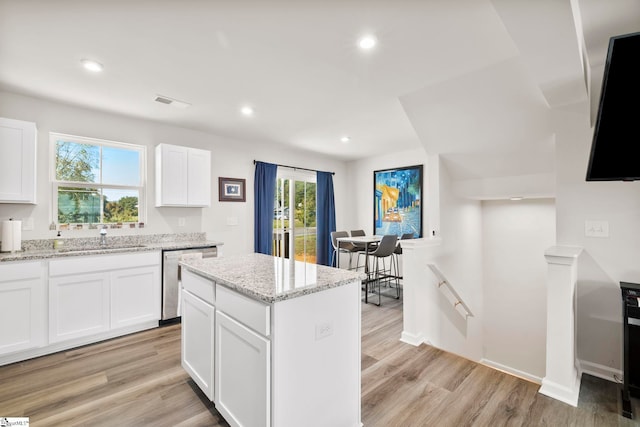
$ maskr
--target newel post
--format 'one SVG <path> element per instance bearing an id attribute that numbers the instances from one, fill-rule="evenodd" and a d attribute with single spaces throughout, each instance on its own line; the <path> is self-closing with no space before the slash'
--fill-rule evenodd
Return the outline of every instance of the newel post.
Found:
<path id="1" fill-rule="evenodd" d="M 580 388 L 581 374 L 577 367 L 576 346 L 576 298 L 577 276 L 577 260 L 582 251 L 581 247 L 555 246 L 548 249 L 545 253 L 545 258 L 548 264 L 547 289 L 547 306 L 546 371 L 539 392 L 573 406 L 577 406 Z"/>

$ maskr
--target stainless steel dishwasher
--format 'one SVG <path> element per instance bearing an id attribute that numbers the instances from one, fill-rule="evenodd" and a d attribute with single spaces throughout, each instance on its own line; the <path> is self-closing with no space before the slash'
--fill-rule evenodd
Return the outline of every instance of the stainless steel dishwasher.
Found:
<path id="1" fill-rule="evenodd" d="M 179 261 L 183 256 L 192 254 L 196 256 L 201 253 L 202 258 L 208 258 L 217 256 L 217 247 L 213 246 L 201 247 L 185 249 L 167 250 L 163 250 L 163 266 L 162 289 L 162 308 L 160 324 L 173 322 L 179 320 L 178 308 L 180 275 Z"/>

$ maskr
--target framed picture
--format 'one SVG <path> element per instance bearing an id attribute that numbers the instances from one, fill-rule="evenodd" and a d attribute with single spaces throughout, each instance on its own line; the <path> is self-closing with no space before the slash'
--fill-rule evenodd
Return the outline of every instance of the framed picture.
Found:
<path id="1" fill-rule="evenodd" d="M 374 171 L 374 195 L 373 199 L 374 225 L 374 234 L 380 235 L 395 234 L 400 237 L 407 233 L 412 233 L 414 238 L 422 237 L 423 165 L 412 166 Z"/>
<path id="2" fill-rule="evenodd" d="M 246 179 L 235 178 L 219 177 L 219 201 L 226 201 L 245 202 L 246 200 L 245 187 Z"/>

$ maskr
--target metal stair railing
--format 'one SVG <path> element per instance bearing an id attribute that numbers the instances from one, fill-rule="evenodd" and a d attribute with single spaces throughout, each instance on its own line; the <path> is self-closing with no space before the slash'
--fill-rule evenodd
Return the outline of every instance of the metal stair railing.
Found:
<path id="1" fill-rule="evenodd" d="M 459 314 L 466 318 L 474 316 L 470 308 L 462 299 L 455 289 L 435 264 L 426 264 L 431 270 L 438 280 L 438 287 Z"/>

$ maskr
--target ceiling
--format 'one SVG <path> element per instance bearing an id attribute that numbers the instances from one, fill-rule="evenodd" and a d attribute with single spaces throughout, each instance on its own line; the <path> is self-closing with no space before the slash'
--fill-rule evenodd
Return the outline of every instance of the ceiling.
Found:
<path id="1" fill-rule="evenodd" d="M 269 141 L 348 160 L 419 147 L 441 155 L 455 179 L 554 173 L 553 109 L 582 105 L 594 115 L 609 36 L 640 30 L 640 1 L 636 0 L 342 0 L 228 0 L 138 1 L 0 0 L 0 89 L 172 124 L 258 143 Z M 82 58 L 92 58 L 105 65 L 102 74 L 92 74 L 80 67 Z M 368 52 L 357 47 L 358 38 L 367 33 L 375 34 L 379 44 Z M 185 110 L 154 102 L 158 94 L 192 104 Z M 242 105 L 251 105 L 255 111 L 253 118 L 240 115 Z M 339 139 L 347 134 L 352 139 L 346 144 Z"/>

